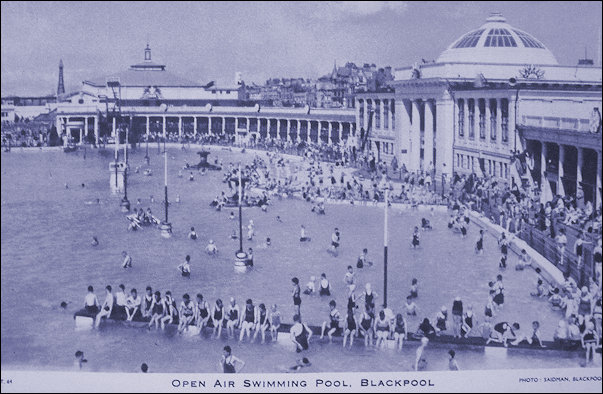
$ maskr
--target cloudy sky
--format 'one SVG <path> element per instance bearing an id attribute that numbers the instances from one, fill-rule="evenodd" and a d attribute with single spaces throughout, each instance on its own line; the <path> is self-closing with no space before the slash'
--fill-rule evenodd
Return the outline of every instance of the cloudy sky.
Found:
<path id="1" fill-rule="evenodd" d="M 317 77 L 330 71 L 335 60 L 339 66 L 348 61 L 397 67 L 409 65 L 420 59 L 434 59 L 453 41 L 464 33 L 480 26 L 492 11 L 502 12 L 509 23 L 534 35 L 553 52 L 561 64 L 576 64 L 586 47 L 590 58 L 597 59 L 600 44 L 601 2 L 394 2 L 378 1 L 346 2 L 214 2 L 21 2 L 1 1 L 1 96 L 12 94 L 44 94 L 56 91 L 59 59 L 64 61 L 67 90 L 77 89 L 82 80 L 117 72 L 143 60 L 143 51 L 148 39 L 153 51 L 153 60 L 167 64 L 168 70 L 199 82 L 217 81 L 224 84 L 233 83 L 235 71 L 241 71 L 246 82 L 263 83 L 268 77 Z"/>

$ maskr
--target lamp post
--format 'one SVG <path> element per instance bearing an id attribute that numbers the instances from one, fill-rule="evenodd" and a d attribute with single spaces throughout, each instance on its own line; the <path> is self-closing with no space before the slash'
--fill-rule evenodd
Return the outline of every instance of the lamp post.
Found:
<path id="1" fill-rule="evenodd" d="M 388 252 L 388 211 L 389 193 L 389 189 L 386 184 L 385 192 L 384 197 L 385 202 L 384 211 L 384 298 L 383 305 L 384 303 L 384 308 L 387 307 L 387 274 Z"/>
<path id="2" fill-rule="evenodd" d="M 167 152 L 165 140 L 164 141 L 164 201 L 165 217 L 164 221 L 160 224 L 161 236 L 165 238 L 170 238 L 172 234 L 172 226 L 170 222 L 169 224 L 168 217 L 168 206 L 169 204 L 168 199 L 167 168 L 168 159 L 167 158 Z"/>
<path id="3" fill-rule="evenodd" d="M 124 184 L 124 196 L 122 199 L 120 204 L 122 212 L 130 212 L 130 203 L 127 197 L 127 178 L 128 166 L 127 151 L 129 139 L 129 127 L 126 127 L 126 131 L 124 149 L 124 176 L 123 180 Z M 130 118 L 130 128 L 132 121 L 130 116 Z"/>
<path id="4" fill-rule="evenodd" d="M 248 257 L 246 253 L 244 252 L 243 247 L 242 222 L 242 191 L 243 191 L 241 166 L 239 163 L 238 174 L 238 198 L 239 220 L 239 250 L 235 254 L 235 261 L 234 265 L 236 271 L 241 272 L 245 272 L 247 268 L 247 261 Z"/>

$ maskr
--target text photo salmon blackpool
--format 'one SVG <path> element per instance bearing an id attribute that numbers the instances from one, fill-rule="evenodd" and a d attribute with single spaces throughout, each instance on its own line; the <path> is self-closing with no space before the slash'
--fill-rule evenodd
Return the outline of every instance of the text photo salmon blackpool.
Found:
<path id="1" fill-rule="evenodd" d="M 602 133 L 601 2 L 29 2 L 1 2 L 1 343 L 2 391 L 304 391 L 532 391 L 601 390 L 602 191 Z"/>

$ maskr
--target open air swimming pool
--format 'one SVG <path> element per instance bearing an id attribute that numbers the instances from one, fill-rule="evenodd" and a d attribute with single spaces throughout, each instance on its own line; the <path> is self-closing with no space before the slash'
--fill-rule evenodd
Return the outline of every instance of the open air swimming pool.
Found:
<path id="1" fill-rule="evenodd" d="M 358 272 L 358 295 L 366 282 L 371 282 L 382 303 L 383 273 L 382 268 L 383 210 L 372 206 L 327 205 L 324 217 L 312 213 L 310 204 L 294 199 L 275 200 L 266 213 L 257 208 L 244 209 L 244 225 L 252 218 L 256 225 L 256 238 L 243 244 L 254 249 L 255 269 L 243 275 L 233 272 L 233 254 L 239 243 L 228 238 L 239 223 L 229 219 L 230 208 L 217 213 L 208 203 L 228 186 L 222 182 L 223 172 L 212 172 L 189 181 L 187 171 L 181 179 L 177 175 L 184 162 L 197 163 L 197 149 L 169 149 L 169 190 L 171 202 L 180 194 L 182 202 L 169 207 L 175 236 L 166 241 L 154 227 L 128 233 L 128 222 L 119 209 L 119 197 L 110 194 L 108 165 L 114 153 L 110 150 L 71 154 L 54 151 L 1 153 L 2 215 L 1 226 L 2 363 L 4 368 L 71 369 L 75 350 L 85 351 L 89 370 L 134 372 L 146 361 L 153 372 L 215 372 L 223 344 L 233 345 L 233 353 L 247 362 L 244 372 L 279 372 L 284 367 L 293 365 L 297 355 L 284 345 L 237 344 L 233 341 L 172 337 L 144 330 L 120 328 L 89 332 L 75 332 L 72 314 L 82 306 L 87 285 L 93 285 L 102 303 L 104 285 L 136 287 L 141 293 L 148 284 L 163 292 L 170 289 L 179 303 L 183 293 L 202 293 L 211 306 L 218 297 L 226 302 L 233 295 L 241 306 L 250 297 L 255 303 L 277 304 L 285 322 L 292 321 L 291 277 L 298 276 L 302 289 L 311 275 L 318 277 L 324 272 L 331 281 L 334 297 L 328 298 L 302 296 L 301 313 L 308 324 L 319 325 L 328 318 L 328 300 L 334 298 L 343 314 L 347 297 L 343 278 L 347 265 L 354 265 L 364 246 L 375 265 Z M 477 228 L 471 224 L 466 240 L 446 229 L 447 215 L 440 213 L 390 211 L 388 304 L 396 314 L 401 311 L 413 277 L 419 279 L 418 317 L 406 319 L 414 332 L 423 316 L 432 320 L 442 305 L 451 310 L 453 297 L 461 296 L 465 306 L 472 305 L 480 323 L 488 293 L 488 282 L 496 278 L 500 256 L 494 237 L 486 236 L 484 256 L 475 256 L 473 251 Z M 383 371 L 410 370 L 417 342 L 407 344 L 401 354 L 391 350 L 367 350 L 360 344 L 350 351 L 341 349 L 341 343 L 319 343 L 313 339 L 308 372 L 343 371 Z M 505 277 L 505 308 L 494 321 L 518 322 L 528 330 L 533 320 L 539 320 L 544 339 L 550 340 L 561 314 L 551 311 L 547 301 L 531 299 L 536 275 L 532 270 L 514 272 L 516 256 L 511 255 Z M 576 367 L 583 353 L 493 349 L 457 349 L 458 364 L 464 369 Z M 151 152 L 152 177 L 130 172 L 128 196 L 134 208 L 139 197 L 143 208 L 151 207 L 155 215 L 163 218 L 163 160 L 154 146 Z M 447 347 L 428 346 L 426 352 L 429 370 L 447 369 Z M 419 250 L 410 249 L 411 233 L 424 215 L 430 218 L 435 230 L 423 233 Z M 254 152 L 242 154 L 214 149 L 209 160 L 218 158 L 225 164 L 234 160 L 252 161 Z M 326 252 L 334 226 L 341 230 L 341 249 L 337 259 Z M 191 254 L 191 280 L 181 277 L 176 268 L 187 254 Z M 144 164 L 144 148 L 129 155 L 131 168 Z M 216 242 L 221 253 L 211 258 L 203 250 L 210 238 Z M 133 259 L 132 270 L 121 269 L 121 251 L 126 249 Z M 299 243 L 299 225 L 304 224 L 312 242 Z M 194 242 L 185 237 L 193 225 L 200 238 Z M 259 247 L 267 236 L 273 241 L 269 249 Z M 93 235 L 99 237 L 99 247 L 89 246 Z M 67 312 L 58 308 L 61 301 L 69 302 Z M 101 204 L 84 204 L 99 199 Z M 599 354 L 595 363 L 602 365 Z"/>

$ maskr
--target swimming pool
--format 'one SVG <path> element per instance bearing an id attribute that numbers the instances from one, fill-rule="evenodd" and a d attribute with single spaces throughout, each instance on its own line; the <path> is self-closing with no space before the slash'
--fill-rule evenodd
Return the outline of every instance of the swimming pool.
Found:
<path id="1" fill-rule="evenodd" d="M 241 306 L 250 297 L 255 303 L 278 304 L 284 321 L 290 322 L 293 311 L 290 279 L 297 275 L 303 288 L 311 275 L 318 277 L 324 272 L 332 283 L 333 298 L 302 296 L 302 314 L 308 323 L 319 326 L 329 315 L 328 301 L 335 298 L 342 313 L 347 297 L 343 278 L 347 265 L 353 265 L 365 246 L 376 265 L 358 272 L 359 291 L 369 281 L 382 302 L 383 277 L 382 264 L 383 210 L 372 206 L 327 205 L 327 215 L 320 216 L 310 212 L 311 205 L 295 199 L 275 200 L 266 213 L 256 208 L 244 209 L 244 223 L 253 218 L 256 225 L 256 239 L 243 245 L 254 248 L 255 270 L 241 275 L 233 271 L 233 255 L 239 244 L 228 237 L 239 225 L 228 218 L 229 208 L 218 213 L 208 203 L 228 185 L 222 183 L 222 172 L 196 173 L 194 182 L 176 175 L 186 159 L 190 164 L 197 161 L 196 149 L 185 151 L 174 149 L 170 151 L 170 201 L 179 193 L 182 202 L 169 207 L 175 236 L 168 240 L 161 238 L 156 228 L 127 232 L 128 222 L 119 210 L 119 197 L 110 195 L 108 165 L 114 152 L 88 151 L 86 156 L 55 151 L 2 153 L 2 249 L 2 362 L 4 366 L 61 369 L 71 368 L 74 350 L 81 349 L 91 361 L 89 368 L 100 371 L 134 371 L 147 359 L 155 372 L 213 372 L 224 342 L 192 338 L 170 338 L 157 333 L 124 328 L 97 332 L 74 332 L 72 313 L 81 307 L 87 286 L 93 285 L 102 303 L 104 285 L 135 287 L 141 292 L 148 284 L 162 291 L 171 290 L 178 302 L 183 293 L 202 293 L 211 305 L 218 296 L 226 302 L 233 295 Z M 494 237 L 486 237 L 486 256 L 474 256 L 473 249 L 477 230 L 473 224 L 465 241 L 446 228 L 447 216 L 439 213 L 429 216 L 435 230 L 422 234 L 421 248 L 413 250 L 410 245 L 412 230 L 429 213 L 391 210 L 390 219 L 388 306 L 400 313 L 413 277 L 419 280 L 418 316 L 407 321 L 414 332 L 423 316 L 432 319 L 443 304 L 450 310 L 454 297 L 461 296 L 465 305 L 472 304 L 477 317 L 481 319 L 488 292 L 488 282 L 497 276 L 499 255 Z M 511 256 L 504 278 L 506 303 L 496 321 L 518 322 L 527 329 L 537 319 L 545 339 L 550 339 L 561 314 L 551 311 L 546 301 L 530 298 L 536 277 L 533 271 L 514 272 L 515 256 Z M 326 343 L 314 346 L 312 371 L 383 371 L 406 370 L 414 358 L 414 343 L 400 354 L 387 350 L 382 352 L 356 347 L 350 352 Z M 537 362 L 544 367 L 576 366 L 577 353 L 554 353 L 510 350 L 502 357 L 489 350 L 462 350 L 458 357 L 465 369 L 523 368 Z M 163 217 L 162 202 L 163 189 L 162 160 L 152 149 L 151 166 L 155 175 L 149 177 L 131 172 L 128 194 L 134 208 L 141 197 L 143 209 L 150 206 L 156 216 Z M 248 361 L 249 372 L 274 372 L 294 362 L 296 354 L 278 344 L 267 345 L 245 344 L 234 346 L 234 353 Z M 219 157 L 225 164 L 232 160 L 251 161 L 253 154 L 213 150 L 209 160 Z M 446 349 L 433 348 L 429 369 L 446 369 Z M 342 244 L 338 258 L 327 253 L 334 226 L 341 230 Z M 193 272 L 190 280 L 181 277 L 176 268 L 189 253 Z M 121 268 L 121 250 L 127 250 L 133 259 L 133 269 L 125 271 Z M 212 238 L 220 250 L 219 256 L 209 257 L 203 249 Z M 143 164 L 144 149 L 129 155 L 131 168 Z M 299 243 L 299 228 L 304 223 L 312 242 Z M 185 238 L 192 225 L 200 236 L 196 242 Z M 263 249 L 259 246 L 269 236 L 273 246 Z M 101 245 L 90 247 L 91 236 L 96 235 Z M 58 307 L 61 301 L 70 302 L 66 312 Z M 84 204 L 99 198 L 101 204 Z"/>

